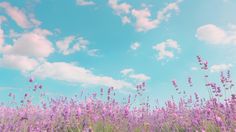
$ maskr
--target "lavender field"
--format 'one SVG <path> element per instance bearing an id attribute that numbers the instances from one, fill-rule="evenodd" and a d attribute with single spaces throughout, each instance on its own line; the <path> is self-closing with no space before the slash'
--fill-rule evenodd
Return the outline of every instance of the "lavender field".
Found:
<path id="1" fill-rule="evenodd" d="M 115 100 L 116 93 L 112 86 L 105 91 L 102 87 L 99 93 L 93 93 L 84 100 L 79 100 L 83 93 L 79 93 L 72 98 L 61 97 L 55 99 L 49 98 L 47 102 L 42 101 L 40 105 L 35 105 L 31 103 L 30 96 L 27 92 L 19 104 L 15 104 L 16 102 L 14 93 L 9 93 L 9 98 L 12 98 L 11 103 L 16 105 L 13 107 L 1 105 L 0 110 L 0 132 L 19 131 L 26 132 L 30 131 L 35 132 L 45 131 L 82 132 L 128 132 L 132 131 L 137 132 L 187 132 L 218 132 L 222 131 L 229 132 L 236 132 L 236 97 L 235 93 L 232 93 L 234 86 L 230 71 L 225 72 L 221 72 L 219 80 L 220 83 L 208 81 L 205 85 L 205 89 L 209 92 L 209 99 L 199 97 L 197 93 L 193 95 L 186 95 L 186 93 L 182 93 L 175 79 L 172 82 L 173 86 L 179 94 L 182 94 L 181 99 L 177 101 L 172 99 L 168 100 L 163 107 L 150 107 L 149 102 L 144 102 L 138 106 L 134 105 L 135 101 L 140 98 L 145 91 L 145 82 L 144 82 L 136 86 L 136 92 L 134 97 L 128 96 L 125 104 Z M 197 56 L 197 58 L 202 70 L 208 71 L 208 62 L 202 60 L 200 56 Z M 34 81 L 31 77 L 28 82 L 31 83 L 33 91 L 38 92 L 43 89 L 43 85 L 34 85 Z M 192 78 L 188 78 L 189 87 L 191 88 L 195 84 L 192 84 Z M 106 100 L 101 100 L 100 98 L 106 94 Z M 230 93 L 229 97 L 224 96 L 222 95 L 228 93 Z M 41 93 L 41 98 L 45 98 L 47 97 Z M 203 78 L 208 78 L 207 73 Z"/>
<path id="2" fill-rule="evenodd" d="M 0 0 L 0 132 L 236 132 L 236 26 L 236 0 Z"/>

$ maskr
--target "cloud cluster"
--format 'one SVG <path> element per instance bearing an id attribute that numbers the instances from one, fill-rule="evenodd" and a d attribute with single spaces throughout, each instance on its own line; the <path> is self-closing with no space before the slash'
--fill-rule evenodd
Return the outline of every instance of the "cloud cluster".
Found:
<path id="1" fill-rule="evenodd" d="M 108 3 L 115 12 L 115 13 L 119 15 L 122 14 L 126 14 L 130 13 L 131 5 L 127 3 L 118 3 L 118 0 L 108 0 Z"/>
<path id="2" fill-rule="evenodd" d="M 30 15 L 26 15 L 23 11 L 18 8 L 11 5 L 10 3 L 6 2 L 1 2 L 0 4 L 0 8 L 3 8 L 5 10 L 6 14 L 10 16 L 16 23 L 16 24 L 22 28 L 29 28 L 37 26 L 38 26 L 42 23 L 38 20 L 36 20 L 32 14 Z"/>
<path id="3" fill-rule="evenodd" d="M 38 65 L 40 63 L 34 59 L 30 58 L 26 56 L 14 55 L 3 55 L 2 59 L 1 57 L 0 60 L 0 66 L 3 66 L 4 67 L 16 69 L 22 71 L 23 73 L 27 73 L 26 72 L 34 70 Z"/>
<path id="4" fill-rule="evenodd" d="M 165 58 L 173 58 L 174 56 L 174 51 L 180 52 L 180 50 L 181 50 L 177 41 L 171 39 L 167 39 L 166 41 L 160 43 L 153 46 L 153 49 L 157 52 L 158 56 L 157 54 L 157 60 L 161 60 Z"/>
<path id="5" fill-rule="evenodd" d="M 177 5 L 181 2 L 177 0 L 176 2 L 170 3 L 163 9 L 157 12 L 156 18 L 152 20 L 151 18 L 150 20 L 151 14 L 151 13 L 149 9 L 147 7 L 143 9 L 139 10 L 134 9 L 132 10 L 132 14 L 136 19 L 136 27 L 137 31 L 147 31 L 158 27 L 163 21 L 167 21 L 171 15 L 172 10 L 173 11 L 178 12 L 179 10 L 179 6 Z"/>
<path id="6" fill-rule="evenodd" d="M 129 83 L 121 80 L 116 80 L 111 77 L 106 76 L 102 76 L 94 75 L 91 71 L 87 69 L 70 63 L 60 62 L 56 62 L 52 63 L 48 62 L 45 62 L 36 69 L 32 74 L 35 76 L 42 78 L 51 78 L 57 80 L 65 81 L 73 83 L 80 83 L 88 85 L 95 85 L 111 87 L 111 86 L 118 89 L 121 88 L 128 88 L 132 87 L 132 84 Z"/>
<path id="7" fill-rule="evenodd" d="M 0 60 L 0 65 L 5 67 L 14 68 L 19 70 L 25 73 L 25 72 L 29 72 L 33 70 L 39 65 L 39 61 L 40 61 L 46 58 L 51 55 L 54 51 L 53 45 L 52 43 L 47 37 L 52 34 L 50 31 L 38 28 L 37 28 L 30 32 L 26 32 L 18 34 L 17 37 L 14 37 L 12 42 L 14 43 L 12 44 L 5 44 L 3 43 L 0 48 L 0 53 L 4 54 L 3 55 L 3 56 Z"/>
<path id="8" fill-rule="evenodd" d="M 60 52 L 65 55 L 67 55 L 77 52 L 81 50 L 86 49 L 89 43 L 90 42 L 82 37 L 77 37 L 72 35 L 72 36 L 65 37 L 63 40 L 60 40 L 56 42 L 56 45 L 59 50 L 59 52 Z"/>
<path id="9" fill-rule="evenodd" d="M 148 31 L 152 29 L 157 28 L 163 21 L 167 21 L 171 16 L 173 11 L 174 12 L 179 12 L 179 3 L 183 0 L 177 0 L 174 2 L 170 3 L 165 7 L 161 10 L 157 11 L 155 18 L 153 19 L 149 18 L 152 16 L 151 12 L 148 7 L 144 7 L 144 9 L 139 9 L 131 8 L 133 7 L 129 4 L 125 3 L 118 3 L 118 1 L 116 0 L 108 0 L 108 2 L 111 7 L 115 12 L 117 15 L 121 16 L 122 20 L 122 23 L 125 24 L 131 23 L 131 17 L 135 19 L 135 27 L 138 32 L 143 32 Z"/>
<path id="10" fill-rule="evenodd" d="M 212 44 L 236 44 L 236 26 L 234 25 L 230 25 L 228 30 L 225 30 L 213 24 L 206 24 L 208 25 L 204 25 L 198 28 L 196 32 L 196 36 L 199 40 L 204 41 L 207 43 Z"/>
<path id="11" fill-rule="evenodd" d="M 13 45 L 7 45 L 5 49 L 2 51 L 6 54 L 10 54 L 26 56 L 31 57 L 39 58 L 43 58 L 47 57 L 52 53 L 54 52 L 54 49 L 51 42 L 51 41 L 46 37 L 52 33 L 47 30 L 39 29 L 35 29 L 34 31 L 26 33 L 22 33 L 18 38 L 14 40 Z"/>
<path id="12" fill-rule="evenodd" d="M 17 33 L 14 31 L 9 31 L 10 35 L 8 35 L 11 40 L 12 38 L 12 44 L 6 44 L 4 41 L 4 31 L 1 27 L 2 26 L 2 22 L 6 21 L 6 17 L 0 17 L 0 52 L 1 56 L 0 61 L 0 66 L 19 70 L 23 73 L 30 73 L 36 77 L 43 78 L 49 78 L 69 82 L 88 85 L 95 85 L 111 87 L 118 88 L 132 87 L 131 83 L 125 81 L 114 79 L 108 76 L 102 76 L 93 74 L 92 71 L 80 66 L 71 63 L 63 62 L 51 62 L 46 59 L 55 52 L 56 48 L 60 52 L 65 55 L 71 54 L 82 49 L 86 49 L 89 42 L 85 39 L 83 37 L 69 36 L 56 42 L 56 47 L 55 49 L 53 43 L 49 38 L 49 36 L 53 36 L 54 34 L 48 30 L 40 28 L 38 21 L 29 15 L 24 13 L 23 11 L 18 8 L 13 6 L 6 2 L 0 2 L 0 8 L 3 8 L 6 12 L 17 24 L 24 31 L 21 33 Z M 91 56 L 95 56 L 98 51 L 97 49 L 87 50 Z M 28 30 L 29 27 L 33 30 Z"/>

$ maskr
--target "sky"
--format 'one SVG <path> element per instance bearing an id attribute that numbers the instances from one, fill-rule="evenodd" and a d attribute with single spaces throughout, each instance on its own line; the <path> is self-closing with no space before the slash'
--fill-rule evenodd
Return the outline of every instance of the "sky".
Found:
<path id="1" fill-rule="evenodd" d="M 29 85 L 27 81 L 29 77 L 33 77 L 36 83 L 42 84 L 46 93 L 50 96 L 65 96 L 70 97 L 83 90 L 90 93 L 99 91 L 102 86 L 103 88 L 114 87 L 120 98 L 134 93 L 136 85 L 145 82 L 146 84 L 146 90 L 145 94 L 153 100 L 158 98 L 162 103 L 172 96 L 180 97 L 171 84 L 171 80 L 176 80 L 182 89 L 189 94 L 197 92 L 204 97 L 208 97 L 204 83 L 204 79 L 202 78 L 205 73 L 201 71 L 195 56 L 199 55 L 210 63 L 208 72 L 213 81 L 219 81 L 219 72 L 224 71 L 231 70 L 234 79 L 236 76 L 236 70 L 235 65 L 236 61 L 236 19 L 235 15 L 236 9 L 236 1 L 232 0 L 200 0 L 196 1 L 182 0 L 87 0 L 5 0 L 0 0 L 0 91 L 1 101 L 9 100 L 7 96 L 10 91 L 21 97 L 28 89 Z M 193 81 L 193 87 L 189 87 L 187 81 L 187 77 L 191 77 Z"/>

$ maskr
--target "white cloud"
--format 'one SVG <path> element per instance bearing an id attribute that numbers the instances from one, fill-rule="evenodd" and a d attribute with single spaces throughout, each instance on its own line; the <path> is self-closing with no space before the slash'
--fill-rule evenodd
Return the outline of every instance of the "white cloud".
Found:
<path id="1" fill-rule="evenodd" d="M 11 5 L 10 3 L 6 2 L 1 2 L 0 4 L 0 8 L 3 8 L 6 12 L 17 24 L 19 26 L 23 28 L 30 28 L 34 26 L 37 26 L 41 24 L 41 22 L 35 19 L 33 15 L 31 15 L 27 16 L 23 11 L 18 8 Z"/>
<path id="2" fill-rule="evenodd" d="M 122 14 L 126 14 L 130 13 L 131 5 L 126 3 L 120 3 L 119 5 L 118 0 L 108 0 L 108 3 L 115 12 L 115 13 L 119 15 Z"/>
<path id="3" fill-rule="evenodd" d="M 96 3 L 94 1 L 84 0 L 76 0 L 76 3 L 81 6 L 95 5 Z"/>
<path id="4" fill-rule="evenodd" d="M 163 20 L 167 20 L 171 15 L 171 11 L 178 12 L 179 12 L 179 4 L 183 1 L 181 0 L 177 0 L 174 2 L 170 3 L 164 8 L 160 11 L 157 12 L 157 17 L 155 21 L 158 21 L 156 22 L 157 24 L 162 22 Z"/>
<path id="5" fill-rule="evenodd" d="M 148 8 L 146 8 L 139 10 L 134 9 L 132 10 L 132 14 L 136 19 L 136 27 L 137 31 L 141 32 L 143 31 L 147 31 L 158 27 L 163 21 L 167 21 L 171 15 L 172 11 L 178 12 L 179 10 L 179 3 L 182 1 L 178 0 L 176 2 L 170 3 L 163 9 L 157 12 L 157 14 L 156 18 L 152 20 L 150 19 L 151 15 L 151 14 Z"/>
<path id="6" fill-rule="evenodd" d="M 26 56 L 14 55 L 3 55 L 3 56 L 0 60 L 0 66 L 3 67 L 15 69 L 19 70 L 23 73 L 27 73 L 31 72 L 32 76 L 41 78 L 42 79 L 50 78 L 55 80 L 64 81 L 71 83 L 75 83 L 87 85 L 105 86 L 109 87 L 113 87 L 118 89 L 123 88 L 131 88 L 134 86 L 130 83 L 125 81 L 113 79 L 112 77 L 106 76 L 101 76 L 95 75 L 89 70 L 82 67 L 77 66 L 73 64 L 64 62 L 55 62 L 51 63 L 44 60 L 43 62 Z"/>
<path id="7" fill-rule="evenodd" d="M 224 71 L 229 69 L 234 65 L 230 64 L 221 64 L 217 65 L 214 65 L 210 67 L 210 71 L 213 72 L 219 72 Z"/>
<path id="8" fill-rule="evenodd" d="M 22 72 L 28 72 L 34 70 L 38 64 L 39 63 L 35 60 L 31 58 L 25 56 L 13 55 L 3 55 L 3 56 L 0 60 L 0 66 L 10 68 L 17 69 L 21 71 Z"/>
<path id="9" fill-rule="evenodd" d="M 33 31 L 28 33 L 24 33 L 22 34 L 15 40 L 14 41 L 13 45 L 6 45 L 4 51 L 2 51 L 6 54 L 11 54 L 25 56 L 31 57 L 42 58 L 48 57 L 52 52 L 53 54 L 54 49 L 51 42 L 47 39 L 47 36 L 52 34 L 47 30 L 40 29 L 36 29 Z"/>
<path id="10" fill-rule="evenodd" d="M 204 41 L 211 44 L 236 44 L 236 29 L 234 25 L 229 26 L 229 30 L 225 30 L 213 24 L 207 24 L 202 26 L 197 29 L 196 36 L 199 40 Z"/>
<path id="11" fill-rule="evenodd" d="M 175 50 L 179 52 L 181 50 L 179 46 L 177 41 L 170 39 L 169 39 L 165 41 L 160 43 L 153 46 L 153 48 L 157 53 L 158 51 L 158 54 L 157 59 L 160 60 L 164 59 L 165 57 L 169 58 L 173 58 L 174 56 L 174 51 L 171 50 Z"/>
<path id="12" fill-rule="evenodd" d="M 79 51 L 83 49 L 86 49 L 89 43 L 90 42 L 82 37 L 70 36 L 69 36 L 67 37 L 66 37 L 62 40 L 57 41 L 56 44 L 56 45 L 59 50 L 59 52 L 65 55 L 68 55 Z"/>
<path id="13" fill-rule="evenodd" d="M 126 68 L 128 69 L 124 69 L 121 71 L 121 75 L 122 73 L 123 75 L 128 77 L 132 79 L 134 79 L 140 81 L 145 81 L 150 80 L 150 77 L 144 74 L 137 74 L 133 71 L 135 70 L 131 68 Z"/>
<path id="14" fill-rule="evenodd" d="M 140 43 L 136 42 L 134 43 L 129 47 L 133 50 L 138 50 L 136 49 L 140 48 Z"/>
<path id="15" fill-rule="evenodd" d="M 104 76 L 99 76 L 95 75 L 89 70 L 82 67 L 77 66 L 73 64 L 62 62 L 56 62 L 52 63 L 48 62 L 46 62 L 40 66 L 31 74 L 37 77 L 39 77 L 43 79 L 47 78 L 51 78 L 56 80 L 65 81 L 73 83 L 78 83 L 92 85 L 98 85 L 117 88 L 117 89 L 122 88 L 128 87 L 132 87 L 132 84 L 129 83 L 121 80 L 116 80 L 110 77 Z"/>
<path id="16" fill-rule="evenodd" d="M 104 86 L 118 88 L 130 88 L 134 86 L 130 83 L 122 80 L 112 78 L 108 76 L 98 75 L 93 74 L 92 71 L 74 64 L 63 62 L 48 62 L 46 59 L 54 52 L 54 48 L 52 42 L 48 38 L 48 36 L 53 34 L 50 31 L 41 29 L 36 27 L 41 23 L 30 14 L 26 14 L 18 8 L 13 6 L 6 2 L 0 2 L 0 10 L 3 8 L 7 15 L 15 21 L 18 26 L 26 30 L 22 33 L 17 33 L 13 30 L 9 30 L 9 38 L 12 39 L 12 44 L 8 44 L 4 43 L 4 33 L 0 24 L 0 44 L 2 44 L 0 50 L 1 55 L 0 60 L 0 66 L 4 67 L 9 68 L 17 69 L 23 73 L 27 73 L 31 72 L 33 76 L 41 78 L 47 78 L 81 84 Z M 56 42 L 56 45 L 60 52 L 64 54 L 68 54 L 73 53 L 82 49 L 87 49 L 88 41 L 82 37 L 73 37 L 69 36 L 62 40 Z M 89 55 L 97 55 L 98 49 L 90 49 L 92 50 L 87 50 Z M 122 4 L 115 7 L 122 12 L 124 5 Z M 84 1 L 83 5 L 90 4 Z M 3 21 L 2 17 L 0 17 L 1 24 Z"/>
<path id="17" fill-rule="evenodd" d="M 129 75 L 129 77 L 140 81 L 146 81 L 150 79 L 150 77 L 144 74 L 133 74 Z"/>
<path id="18" fill-rule="evenodd" d="M 75 37 L 76 36 L 69 36 L 65 38 L 63 39 L 65 40 L 60 40 L 56 42 L 56 45 L 59 50 L 59 52 L 63 53 L 65 55 L 71 54 L 69 53 L 73 51 L 69 50 L 69 48 L 70 44 L 74 41 Z M 73 52 L 76 52 L 74 50 L 76 49 L 74 49 Z"/>
<path id="19" fill-rule="evenodd" d="M 156 27 L 157 26 L 156 22 L 149 19 L 149 18 L 151 15 L 151 14 L 148 8 L 144 8 L 146 9 L 139 10 L 133 9 L 132 11 L 132 15 L 136 18 L 136 22 L 135 26 L 137 31 L 147 31 Z"/>
<path id="20" fill-rule="evenodd" d="M 176 0 L 175 2 L 169 3 L 166 7 L 161 10 L 157 11 L 157 14 L 155 18 L 153 19 L 150 18 L 152 15 L 150 11 L 148 6 L 143 6 L 143 9 L 139 9 L 131 8 L 133 7 L 129 4 L 125 3 L 118 4 L 118 1 L 116 0 L 108 0 L 108 2 L 111 7 L 116 13 L 118 15 L 122 17 L 122 23 L 124 24 L 131 23 L 131 21 L 130 17 L 134 17 L 136 21 L 135 22 L 135 26 L 136 30 L 140 32 L 144 32 L 158 27 L 163 21 L 167 21 L 171 16 L 173 11 L 174 12 L 178 12 L 179 10 L 179 3 L 183 0 Z"/>

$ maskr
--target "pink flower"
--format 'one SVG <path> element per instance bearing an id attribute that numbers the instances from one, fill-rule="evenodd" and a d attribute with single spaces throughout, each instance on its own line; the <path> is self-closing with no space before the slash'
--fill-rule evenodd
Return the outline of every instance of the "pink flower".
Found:
<path id="1" fill-rule="evenodd" d="M 175 79 L 174 81 L 173 79 L 172 84 L 176 89 L 178 87 Z"/>
<path id="2" fill-rule="evenodd" d="M 33 77 L 30 77 L 29 80 L 30 84 L 31 83 L 34 81 Z"/>
<path id="3" fill-rule="evenodd" d="M 221 117 L 217 116 L 216 115 L 216 120 L 217 124 L 221 126 L 222 125 L 222 121 Z"/>
<path id="4" fill-rule="evenodd" d="M 188 82 L 191 88 L 193 86 L 192 82 L 192 78 L 190 76 L 188 79 Z"/>

